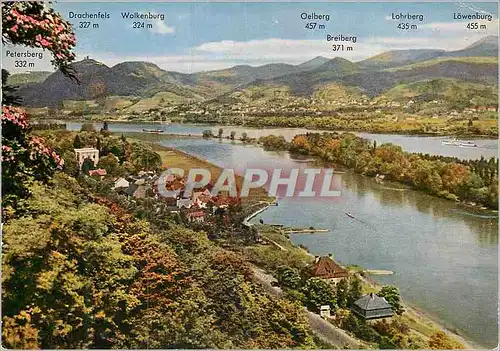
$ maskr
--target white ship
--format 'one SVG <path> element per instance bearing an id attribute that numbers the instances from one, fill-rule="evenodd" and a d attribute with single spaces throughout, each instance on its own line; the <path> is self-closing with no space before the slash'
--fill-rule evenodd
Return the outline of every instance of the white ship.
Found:
<path id="1" fill-rule="evenodd" d="M 442 145 L 448 145 L 462 147 L 477 147 L 477 144 L 476 144 L 471 141 L 463 141 L 455 138 L 453 139 L 443 140 L 442 143 Z"/>

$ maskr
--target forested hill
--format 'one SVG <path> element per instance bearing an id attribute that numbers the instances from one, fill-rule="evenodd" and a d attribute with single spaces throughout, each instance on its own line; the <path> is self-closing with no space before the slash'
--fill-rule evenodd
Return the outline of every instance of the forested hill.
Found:
<path id="1" fill-rule="evenodd" d="M 131 199 L 112 190 L 112 175 L 162 168 L 160 156 L 152 150 L 149 144 L 128 142 L 125 138 L 107 137 L 105 133 L 84 132 L 75 137 L 74 132 L 42 132 L 34 138 L 38 143 L 33 154 L 39 156 L 34 164 L 27 163 L 21 171 L 18 162 L 11 162 L 9 148 L 4 151 L 3 173 L 4 187 L 3 209 L 2 316 L 2 343 L 4 347 L 16 349 L 171 349 L 254 349 L 317 348 L 303 308 L 293 301 L 270 297 L 252 279 L 250 265 L 243 256 L 222 248 L 208 238 L 206 232 L 189 229 L 178 217 L 156 209 L 163 204 L 153 198 Z M 78 144 L 102 148 L 103 153 L 99 165 L 107 168 L 110 176 L 104 180 L 81 174 L 72 149 Z M 12 120 L 2 119 L 4 133 L 14 131 Z M 28 137 L 23 123 L 15 134 L 4 137 Z M 63 171 L 51 172 L 51 158 L 56 158 Z M 26 177 L 34 171 L 45 175 L 42 182 Z M 51 144 L 39 148 L 41 134 Z"/>
<path id="2" fill-rule="evenodd" d="M 329 59 L 322 57 L 317 57 L 298 65 L 275 63 L 254 67 L 247 65 L 240 65 L 225 69 L 187 74 L 165 70 L 150 62 L 123 62 L 111 67 L 92 59 L 86 59 L 70 65 L 77 73 L 80 84 L 66 79 L 59 70 L 48 76 L 43 74 L 33 74 L 28 77 L 13 75 L 10 79 L 21 84 L 19 94 L 23 97 L 25 106 L 40 107 L 47 106 L 60 107 L 64 100 L 97 100 L 112 96 L 132 96 L 144 98 L 167 98 L 177 103 L 188 103 L 213 99 L 243 88 L 278 85 L 287 87 L 296 96 L 312 95 L 322 85 L 334 83 L 356 88 L 372 98 L 398 85 L 440 78 L 450 78 L 468 82 L 494 85 L 498 84 L 498 37 L 488 36 L 460 50 L 453 51 L 416 49 L 388 51 L 359 62 L 353 62 L 340 57 Z"/>
<path id="3" fill-rule="evenodd" d="M 165 220 L 160 224 L 137 218 L 139 211 L 147 211 L 146 207 L 132 211 L 93 194 L 75 179 L 65 174 L 57 174 L 51 186 L 32 185 L 32 197 L 25 202 L 29 210 L 22 215 L 9 216 L 3 228 L 3 345 L 10 348 L 50 349 L 117 348 L 127 349 L 208 348 L 250 349 L 316 348 L 303 309 L 294 303 L 269 297 L 252 281 L 249 264 L 241 257 L 218 247 L 207 239 L 206 235 Z"/>

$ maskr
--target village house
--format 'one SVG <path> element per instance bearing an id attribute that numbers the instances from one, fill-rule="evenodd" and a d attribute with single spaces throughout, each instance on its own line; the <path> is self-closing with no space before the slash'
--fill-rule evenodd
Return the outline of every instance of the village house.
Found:
<path id="1" fill-rule="evenodd" d="M 121 177 L 114 181 L 113 189 L 125 188 L 129 187 L 130 183 L 125 178 Z"/>
<path id="2" fill-rule="evenodd" d="M 362 297 L 354 302 L 352 309 L 353 312 L 366 320 L 369 320 L 392 317 L 394 313 L 390 304 L 384 298 L 377 295 L 373 293 L 371 293 Z"/>
<path id="3" fill-rule="evenodd" d="M 89 170 L 89 176 L 100 176 L 101 179 L 103 179 L 106 174 L 107 176 L 107 172 L 106 169 L 100 169 L 102 168 L 94 170 Z"/>
<path id="4" fill-rule="evenodd" d="M 122 188 L 118 189 L 127 195 L 131 197 L 138 198 L 146 198 L 148 189 L 152 189 L 149 186 L 145 185 L 130 184 L 128 188 Z"/>
<path id="5" fill-rule="evenodd" d="M 77 148 L 79 149 L 74 149 L 74 150 L 79 167 L 81 169 L 84 162 L 87 158 L 91 160 L 96 167 L 99 161 L 99 150 L 94 148 Z"/>
<path id="6" fill-rule="evenodd" d="M 193 203 L 192 199 L 186 198 L 178 198 L 176 202 L 176 206 L 179 208 L 183 208 L 183 207 L 187 208 L 191 208 L 193 204 Z"/>
<path id="7" fill-rule="evenodd" d="M 189 222 L 196 222 L 201 223 L 205 221 L 205 212 L 201 210 L 191 210 L 186 213 L 186 216 Z"/>
<path id="8" fill-rule="evenodd" d="M 329 256 L 319 257 L 317 256 L 311 272 L 311 276 L 331 281 L 331 282 L 335 283 L 339 282 L 342 278 L 348 278 L 348 271 L 343 268 L 332 259 L 330 254 Z"/>

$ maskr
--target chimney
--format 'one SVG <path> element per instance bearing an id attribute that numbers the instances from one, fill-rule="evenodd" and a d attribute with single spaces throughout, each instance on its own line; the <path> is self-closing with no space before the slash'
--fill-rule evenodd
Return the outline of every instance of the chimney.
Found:
<path id="1" fill-rule="evenodd" d="M 315 262 L 316 264 L 319 260 L 320 256 L 315 256 Z"/>
<path id="2" fill-rule="evenodd" d="M 334 254 L 330 253 L 329 252 L 328 257 L 333 260 L 333 255 Z"/>

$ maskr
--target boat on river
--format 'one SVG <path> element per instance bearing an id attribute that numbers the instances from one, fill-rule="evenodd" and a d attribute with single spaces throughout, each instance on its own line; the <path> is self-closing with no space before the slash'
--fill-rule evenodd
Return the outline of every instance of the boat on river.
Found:
<path id="1" fill-rule="evenodd" d="M 163 130 L 159 129 L 150 129 L 142 128 L 143 132 L 155 134 L 159 134 L 164 132 Z"/>
<path id="2" fill-rule="evenodd" d="M 471 141 L 467 141 L 459 140 L 455 138 L 456 139 L 450 139 L 444 140 L 442 141 L 442 145 L 446 145 L 462 147 L 477 147 L 477 144 L 476 144 Z"/>

